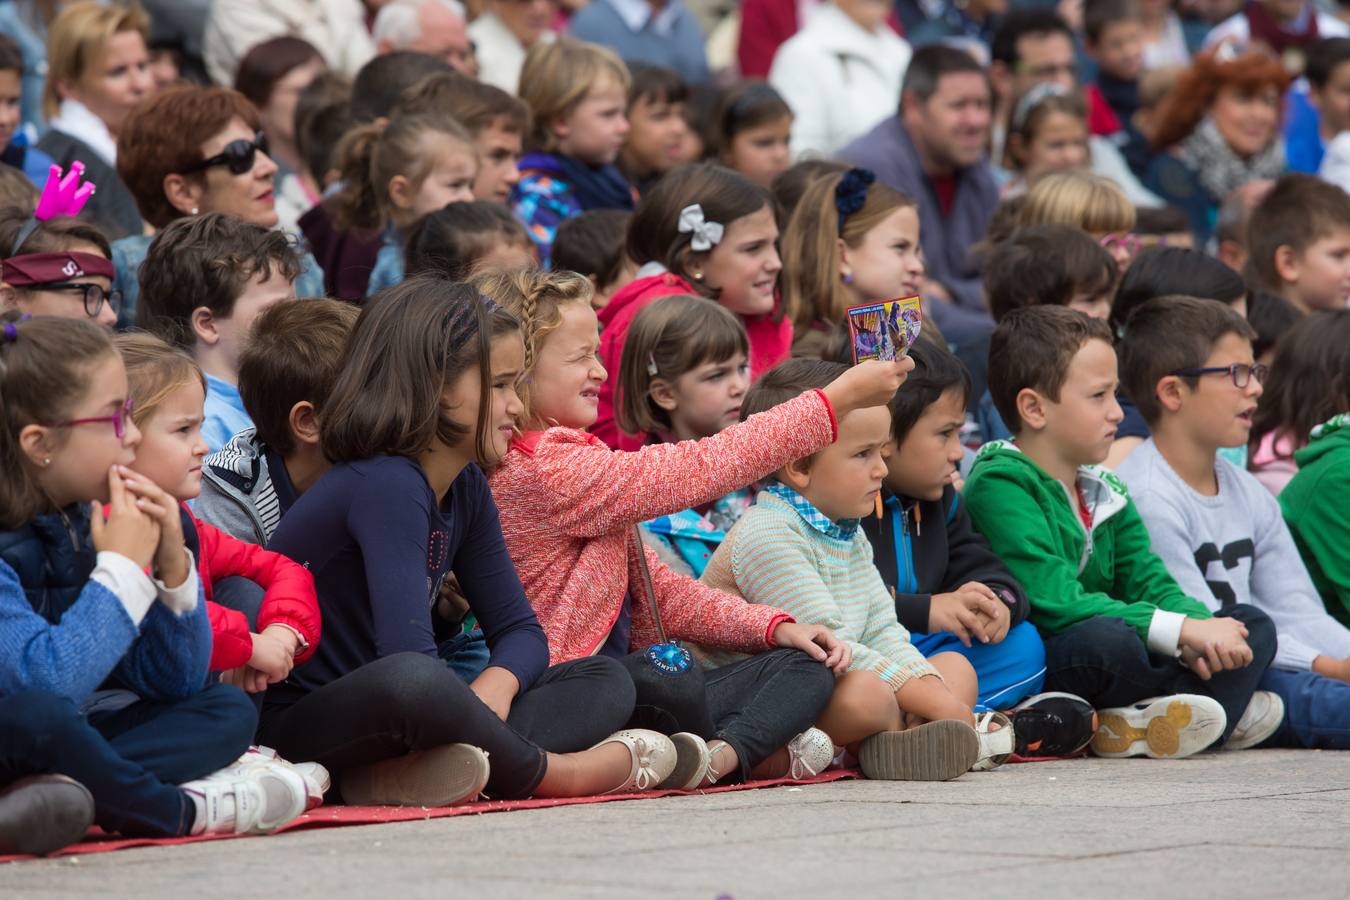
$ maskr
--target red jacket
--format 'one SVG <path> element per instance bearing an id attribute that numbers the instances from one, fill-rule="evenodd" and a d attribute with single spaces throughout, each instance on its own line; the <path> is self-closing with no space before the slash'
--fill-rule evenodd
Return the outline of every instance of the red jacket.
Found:
<path id="1" fill-rule="evenodd" d="M 676 294 L 697 294 L 691 284 L 668 272 L 639 279 L 620 289 L 598 315 L 602 329 L 599 356 L 609 376 L 600 388 L 598 417 L 589 431 L 610 447 L 627 451 L 639 450 L 645 443 L 644 436 L 629 435 L 620 431 L 615 418 L 615 387 L 626 332 L 633 319 L 642 308 L 661 297 Z M 792 323 L 786 316 L 776 322 L 771 315 L 748 317 L 738 316 L 746 327 L 750 348 L 749 364 L 752 380 L 789 357 L 792 341 Z"/>
<path id="2" fill-rule="evenodd" d="M 752 604 L 671 571 L 638 538 L 638 523 L 705 503 L 766 476 L 788 462 L 821 450 L 836 440 L 835 416 L 822 392 L 812 391 L 700 441 L 650 445 L 635 453 L 612 452 L 591 434 L 564 427 L 529 433 L 516 440 L 490 478 L 508 551 L 547 637 L 552 665 L 593 654 L 605 642 L 622 610 L 625 593 L 631 597 L 631 648 L 637 650 L 669 637 L 751 654 L 768 648 L 774 626 L 792 618 L 777 608 Z"/>
<path id="3" fill-rule="evenodd" d="M 257 627 L 259 632 L 273 623 L 289 626 L 299 633 L 307 645 L 297 652 L 295 659 L 297 665 L 307 660 L 316 651 L 321 635 L 321 616 L 312 575 L 306 568 L 281 555 L 238 539 L 188 514 L 188 518 L 196 529 L 197 567 L 207 601 L 213 639 L 210 671 L 223 671 L 246 664 L 253 653 L 248 620 L 242 612 L 221 606 L 212 600 L 214 583 L 229 576 L 241 576 L 261 586 L 265 592 Z"/>
<path id="4" fill-rule="evenodd" d="M 1089 108 L 1088 122 L 1090 134 L 1100 136 L 1110 136 L 1122 130 L 1122 123 L 1101 92 L 1099 87 L 1095 83 L 1087 86 L 1085 93 Z"/>

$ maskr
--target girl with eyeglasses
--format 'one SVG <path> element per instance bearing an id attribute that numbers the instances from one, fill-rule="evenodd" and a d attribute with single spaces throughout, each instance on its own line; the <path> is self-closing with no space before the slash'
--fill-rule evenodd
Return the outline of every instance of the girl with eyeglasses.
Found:
<path id="1" fill-rule="evenodd" d="M 118 171 L 134 196 L 143 217 L 158 233 L 179 218 L 215 212 L 227 214 L 252 224 L 273 230 L 279 224 L 274 202 L 275 177 L 279 168 L 268 154 L 259 111 L 238 91 L 187 85 L 169 89 L 138 109 L 125 123 L 118 140 Z M 121 328 L 135 325 L 140 291 L 138 270 L 146 255 L 153 236 L 138 233 L 113 243 L 113 259 L 117 274 L 113 287 L 123 291 L 123 306 L 118 320 Z M 301 272 L 294 285 L 300 296 L 324 296 L 323 271 L 310 253 L 302 250 Z"/>
<path id="2" fill-rule="evenodd" d="M 206 683 L 212 635 L 193 556 L 185 546 L 177 505 L 162 489 L 129 469 L 143 436 L 132 420 L 126 369 L 105 332 L 89 322 L 48 317 L 27 318 L 13 311 L 0 315 L 0 393 L 4 402 L 0 429 L 0 658 L 0 731 L 10 737 L 0 756 L 0 771 L 23 777 L 61 771 L 68 780 L 22 785 L 33 790 L 59 791 L 55 806 L 36 813 L 29 835 L 49 847 L 78 839 L 91 818 L 107 831 L 160 837 L 272 831 L 304 812 L 307 788 L 299 774 L 266 768 L 229 770 L 250 745 L 258 716 L 250 700 L 235 687 Z"/>
<path id="3" fill-rule="evenodd" d="M 109 242 L 97 227 L 73 218 L 60 217 L 39 221 L 23 210 L 0 211 L 0 247 L 14 252 L 4 260 L 0 280 L 0 309 L 11 309 L 31 315 L 90 320 L 109 332 L 116 323 L 121 301 L 121 293 L 110 288 L 114 273 Z"/>

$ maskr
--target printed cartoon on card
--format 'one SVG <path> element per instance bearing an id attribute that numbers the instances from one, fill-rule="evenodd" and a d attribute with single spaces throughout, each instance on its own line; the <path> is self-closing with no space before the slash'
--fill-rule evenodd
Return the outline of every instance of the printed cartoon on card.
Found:
<path id="1" fill-rule="evenodd" d="M 920 297 L 914 296 L 849 308 L 847 312 L 854 364 L 873 359 L 892 361 L 903 357 L 920 332 L 922 321 Z"/>

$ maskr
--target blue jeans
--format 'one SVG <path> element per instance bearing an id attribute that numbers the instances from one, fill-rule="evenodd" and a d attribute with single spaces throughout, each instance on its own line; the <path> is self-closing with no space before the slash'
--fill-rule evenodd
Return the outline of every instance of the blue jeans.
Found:
<path id="1" fill-rule="evenodd" d="M 209 774 L 236 760 L 249 747 L 257 720 L 256 710 L 243 693 L 232 687 L 214 684 L 190 698 L 174 703 L 136 702 L 120 710 L 83 715 L 71 700 L 40 691 L 26 691 L 0 699 L 0 785 L 32 774 L 62 773 L 86 785 L 95 799 L 97 823 L 106 830 L 133 836 L 180 836 L 188 834 L 194 819 L 194 803 L 176 785 Z"/>
<path id="2" fill-rule="evenodd" d="M 1025 698 L 1040 691 L 1045 680 L 1045 646 L 1036 628 L 1028 621 L 1010 629 L 1002 642 L 995 644 L 981 644 L 974 640 L 968 648 L 951 632 L 912 635 L 913 644 L 926 658 L 945 652 L 958 652 L 969 660 L 977 674 L 979 689 L 976 711 L 1009 709 Z"/>
<path id="3" fill-rule="evenodd" d="M 467 683 L 472 683 L 488 665 L 490 654 L 482 628 L 475 628 L 440 643 L 438 647 L 438 654 L 455 674 Z"/>
<path id="4" fill-rule="evenodd" d="M 1261 746 L 1320 749 L 1350 749 L 1350 684 L 1305 671 L 1298 672 L 1273 668 L 1266 671 L 1259 688 L 1280 695 L 1285 705 L 1285 719 L 1280 729 Z"/>

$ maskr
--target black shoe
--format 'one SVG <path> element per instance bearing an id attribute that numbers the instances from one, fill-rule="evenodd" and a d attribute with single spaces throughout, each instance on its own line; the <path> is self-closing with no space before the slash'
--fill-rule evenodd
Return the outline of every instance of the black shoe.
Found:
<path id="1" fill-rule="evenodd" d="M 1010 716 L 1014 726 L 1016 738 L 1016 754 L 1020 757 L 1066 757 L 1082 751 L 1091 742 L 1097 726 L 1097 718 L 1093 707 L 1082 698 L 1072 694 L 1057 692 L 1047 692 L 1030 697 L 1014 708 Z"/>
<path id="2" fill-rule="evenodd" d="M 0 854 L 22 854 L 47 855 L 81 839 L 92 824 L 95 812 L 94 801 L 90 792 L 81 784 L 63 775 L 43 775 L 21 779 L 0 791 Z"/>

